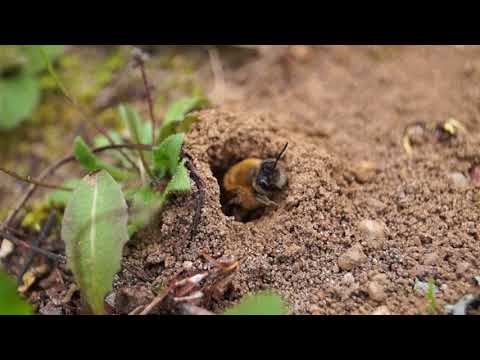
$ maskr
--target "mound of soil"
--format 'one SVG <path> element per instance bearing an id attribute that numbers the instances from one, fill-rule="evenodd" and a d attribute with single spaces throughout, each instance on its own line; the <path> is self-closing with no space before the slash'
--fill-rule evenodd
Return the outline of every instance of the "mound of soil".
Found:
<path id="1" fill-rule="evenodd" d="M 474 279 L 480 275 L 479 185 L 480 111 L 480 47 L 426 46 L 300 46 L 269 49 L 247 63 L 231 66 L 224 57 L 224 82 L 217 108 L 199 113 L 201 120 L 186 137 L 185 150 L 205 184 L 205 200 L 196 236 L 190 240 L 190 230 L 198 191 L 176 197 L 149 227 L 140 232 L 126 247 L 122 270 L 115 281 L 114 294 L 106 299 L 114 313 L 127 313 L 149 302 L 182 271 L 194 273 L 211 269 L 213 265 L 203 258 L 204 253 L 214 258 L 231 255 L 241 263 L 233 275 L 231 287 L 220 297 L 207 303 L 208 310 L 219 312 L 238 301 L 245 294 L 264 289 L 276 289 L 287 299 L 294 314 L 409 314 L 426 313 L 428 302 L 425 295 L 425 284 L 432 279 L 436 287 L 437 312 L 444 313 L 444 305 L 454 303 L 467 294 L 478 292 L 478 285 Z M 255 220 L 240 223 L 222 211 L 221 177 L 230 165 L 249 157 L 273 157 L 287 141 L 290 145 L 282 162 L 290 182 L 276 200 L 279 208 L 269 208 Z M 70 285 L 72 279 L 62 272 L 62 294 L 54 294 L 51 290 L 34 292 L 30 300 L 39 304 L 42 312 L 78 313 L 78 294 Z M 412 122 L 441 123 L 452 117 L 460 121 L 466 130 L 445 138 L 423 132 L 413 147 L 413 154 L 408 157 L 401 143 L 405 130 Z"/>
<path id="2" fill-rule="evenodd" d="M 125 262 L 144 271 L 144 277 L 152 279 L 144 284 L 147 288 L 166 286 L 185 265 L 192 271 L 206 270 L 209 266 L 202 257 L 203 252 L 213 257 L 232 256 L 241 261 L 227 297 L 210 305 L 210 310 L 218 312 L 247 293 L 265 289 L 276 289 L 288 300 L 294 313 L 332 314 L 385 312 L 400 313 L 422 313 L 426 305 L 424 293 L 414 289 L 416 281 L 426 281 L 432 276 L 439 289 L 438 301 L 454 302 L 473 285 L 472 279 L 478 266 L 474 253 L 478 253 L 478 227 L 477 190 L 466 180 L 460 187 L 448 180 L 449 157 L 454 159 L 458 169 L 460 163 L 456 155 L 459 146 L 469 148 L 460 138 L 447 145 L 436 143 L 436 149 L 423 148 L 426 153 L 439 152 L 437 162 L 410 161 L 404 156 L 387 167 L 373 167 L 366 162 L 351 166 L 331 156 L 321 147 L 296 134 L 282 130 L 276 118 L 268 115 L 211 110 L 200 113 L 201 120 L 187 137 L 185 148 L 206 185 L 206 200 L 198 233 L 192 242 L 188 237 L 195 201 L 194 194 L 179 197 L 168 205 L 161 219 L 139 235 L 137 240 L 129 246 Z M 244 223 L 223 214 L 221 200 L 221 175 L 234 163 L 248 157 L 272 157 L 288 140 L 290 146 L 282 161 L 289 178 L 289 185 L 277 200 L 280 207 L 268 209 L 259 219 Z M 117 286 L 137 288 L 141 281 L 126 269 Z M 401 164 L 408 169 L 402 172 L 394 171 Z"/>

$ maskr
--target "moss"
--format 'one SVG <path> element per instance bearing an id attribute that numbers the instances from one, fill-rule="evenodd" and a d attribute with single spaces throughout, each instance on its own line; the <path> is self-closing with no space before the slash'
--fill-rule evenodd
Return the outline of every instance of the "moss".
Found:
<path id="1" fill-rule="evenodd" d="M 29 212 L 26 215 L 21 223 L 22 227 L 38 232 L 41 230 L 41 225 L 47 218 L 52 208 L 46 201 L 42 200 L 41 201 L 37 200 L 32 205 Z"/>

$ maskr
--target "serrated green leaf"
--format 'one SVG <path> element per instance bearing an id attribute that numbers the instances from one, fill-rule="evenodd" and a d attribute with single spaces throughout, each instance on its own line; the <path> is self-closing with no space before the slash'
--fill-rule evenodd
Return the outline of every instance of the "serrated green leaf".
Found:
<path id="1" fill-rule="evenodd" d="M 164 202 L 163 194 L 153 191 L 149 185 L 145 185 L 132 194 L 132 205 L 129 228 L 129 235 L 132 236 L 137 231 L 148 224 L 151 220 L 154 214 L 160 210 Z"/>
<path id="2" fill-rule="evenodd" d="M 153 216 L 161 210 L 164 205 L 174 193 L 191 191 L 191 184 L 188 171 L 185 166 L 185 159 L 182 162 L 178 163 L 175 173 L 167 185 L 163 193 L 154 192 L 149 185 L 141 188 L 133 194 L 132 209 L 130 219 L 130 223 L 129 234 L 132 235 L 138 230 L 150 223 Z"/>
<path id="3" fill-rule="evenodd" d="M 168 137 L 158 146 L 153 149 L 153 166 L 154 174 L 160 178 L 162 178 L 167 175 L 173 176 L 177 168 L 179 162 L 181 150 L 184 138 L 185 133 L 180 133 Z"/>
<path id="4" fill-rule="evenodd" d="M 21 73 L 14 77 L 0 80 L 0 128 L 6 129 L 10 129 L 16 126 L 21 122 L 29 117 L 39 102 L 40 96 L 40 92 L 38 84 L 35 78 L 29 76 L 23 73 Z"/>
<path id="5" fill-rule="evenodd" d="M 24 71 L 29 74 L 35 74 L 46 69 L 47 65 L 43 57 L 40 49 L 43 49 L 45 54 L 47 58 L 50 63 L 54 61 L 57 57 L 63 53 L 64 49 L 64 45 L 22 45 L 22 51 L 28 60 L 24 68 Z"/>
<path id="6" fill-rule="evenodd" d="M 13 278 L 12 278 L 4 272 L 0 270 L 0 315 L 31 315 L 33 311 L 32 307 L 18 295 L 15 282 Z"/>
<path id="7" fill-rule="evenodd" d="M 208 100 L 203 97 L 190 97 L 188 98 L 181 99 L 173 103 L 168 110 L 165 116 L 164 123 L 167 124 L 171 122 L 182 121 L 188 113 L 199 109 L 208 104 Z"/>
<path id="8" fill-rule="evenodd" d="M 128 218 L 127 205 L 120 187 L 108 172 L 103 170 L 86 176 L 74 192 L 66 208 L 62 224 L 62 237 L 65 242 L 68 264 L 73 273 L 85 299 L 95 314 L 104 314 L 104 298 L 111 289 L 114 276 L 120 269 L 123 247 L 129 239 L 127 225 Z"/>
<path id="9" fill-rule="evenodd" d="M 48 197 L 49 204 L 52 206 L 66 206 L 72 195 L 72 192 L 60 190 L 56 190 L 56 191 L 51 192 Z M 68 187 L 74 189 L 83 181 L 80 179 L 69 179 L 63 183 L 63 187 Z"/>
<path id="10" fill-rule="evenodd" d="M 252 295 L 248 295 L 237 305 L 225 311 L 223 315 L 288 315 L 289 310 L 284 301 L 279 295 L 271 292 L 264 292 Z"/>
<path id="11" fill-rule="evenodd" d="M 74 156 L 86 170 L 91 172 L 99 170 L 105 170 L 109 172 L 114 178 L 121 181 L 130 179 L 135 178 L 135 175 L 129 172 L 120 169 L 114 166 L 107 163 L 102 162 L 90 149 L 83 139 L 79 136 L 77 136 L 74 142 Z"/>
<path id="12" fill-rule="evenodd" d="M 202 109 L 209 104 L 208 99 L 198 96 L 194 97 L 186 98 L 179 100 L 171 105 L 166 114 L 159 134 L 157 142 L 159 143 L 172 134 L 179 131 L 187 132 L 192 122 L 196 120 L 195 116 L 186 118 L 188 114 L 193 111 Z"/>
<path id="13" fill-rule="evenodd" d="M 181 192 L 186 192 L 191 190 L 191 186 L 190 177 L 188 171 L 185 166 L 186 161 L 184 158 L 178 165 L 176 169 L 175 173 L 165 189 L 163 196 L 165 201 L 167 201 L 170 195 L 174 193 Z"/>

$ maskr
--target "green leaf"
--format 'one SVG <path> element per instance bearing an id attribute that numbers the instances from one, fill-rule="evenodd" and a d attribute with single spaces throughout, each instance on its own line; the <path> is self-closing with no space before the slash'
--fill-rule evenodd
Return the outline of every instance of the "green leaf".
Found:
<path id="1" fill-rule="evenodd" d="M 60 190 L 56 190 L 56 191 L 51 192 L 48 197 L 49 204 L 52 206 L 66 206 L 72 195 L 72 192 Z M 65 181 L 63 185 L 64 187 L 68 187 L 76 190 L 77 186 L 83 181 L 81 179 L 70 179 L 66 181 Z"/>
<path id="2" fill-rule="evenodd" d="M 133 194 L 132 209 L 130 219 L 130 224 L 129 233 L 131 235 L 141 228 L 150 223 L 153 216 L 158 212 L 174 193 L 191 191 L 191 184 L 188 171 L 185 166 L 185 160 L 184 160 L 178 164 L 175 172 L 172 178 L 167 185 L 163 193 L 159 193 L 152 190 L 148 185 L 141 188 Z"/>
<path id="3" fill-rule="evenodd" d="M 264 292 L 253 295 L 248 295 L 237 305 L 225 311 L 223 315 L 288 315 L 289 310 L 284 301 L 279 295 L 271 292 Z"/>
<path id="4" fill-rule="evenodd" d="M 192 97 L 188 98 L 181 99 L 173 103 L 168 110 L 165 116 L 164 123 L 166 124 L 174 122 L 182 121 L 188 113 L 192 112 L 192 111 L 200 109 L 208 104 L 208 100 L 203 97 Z"/>
<path id="5" fill-rule="evenodd" d="M 121 118 L 125 125 L 129 130 L 131 139 L 133 143 L 140 144 L 152 144 L 152 134 L 151 125 L 149 127 L 147 122 L 144 121 L 135 109 L 127 105 L 121 104 L 118 109 Z M 145 158 L 147 162 L 151 161 L 151 153 L 147 152 L 143 152 Z"/>
<path id="6" fill-rule="evenodd" d="M 127 205 L 120 187 L 107 171 L 103 170 L 86 176 L 74 192 L 66 208 L 62 225 L 62 237 L 65 242 L 68 264 L 73 273 L 85 299 L 95 314 L 104 314 L 104 298 L 111 289 L 114 276 L 119 271 L 123 247 L 129 239 L 127 225 L 128 218 Z"/>
<path id="7" fill-rule="evenodd" d="M 118 108 L 119 113 L 121 118 L 125 125 L 129 130 L 132 142 L 137 143 L 137 144 L 142 143 L 143 131 L 143 122 L 140 116 L 136 110 L 131 107 L 127 105 L 121 104 Z"/>
<path id="8" fill-rule="evenodd" d="M 109 172 L 114 178 L 121 181 L 130 179 L 135 178 L 135 175 L 129 172 L 120 169 L 107 163 L 105 163 L 98 159 L 85 142 L 80 136 L 77 136 L 74 142 L 74 156 L 86 170 L 91 172 L 99 170 L 105 170 Z"/>
<path id="9" fill-rule="evenodd" d="M 40 96 L 40 92 L 38 84 L 35 78 L 29 76 L 21 72 L 20 74 L 14 77 L 0 80 L 0 128 L 6 129 L 10 129 L 16 126 L 21 122 L 29 117 L 39 102 Z"/>
<path id="10" fill-rule="evenodd" d="M 133 195 L 129 229 L 129 235 L 132 236 L 137 231 L 148 224 L 151 220 L 155 213 L 159 211 L 163 205 L 164 201 L 163 194 L 153 191 L 149 185 L 145 185 L 136 191 Z"/>
<path id="11" fill-rule="evenodd" d="M 190 112 L 201 109 L 208 105 L 209 103 L 207 99 L 203 97 L 198 96 L 196 97 L 192 97 L 179 100 L 171 105 L 166 114 L 159 133 L 158 142 L 160 142 L 172 134 L 179 131 L 187 132 L 192 122 L 198 119 L 195 117 L 189 117 L 187 116 Z"/>
<path id="12" fill-rule="evenodd" d="M 31 315 L 33 312 L 32 307 L 18 295 L 15 283 L 15 281 L 3 271 L 0 271 L 0 315 Z"/>
<path id="13" fill-rule="evenodd" d="M 153 169 L 156 176 L 162 178 L 167 175 L 174 176 L 180 158 L 180 154 L 184 138 L 185 133 L 180 133 L 168 137 L 158 146 L 153 149 L 153 157 L 154 165 Z"/>
<path id="14" fill-rule="evenodd" d="M 170 195 L 174 193 L 183 192 L 187 192 L 191 190 L 191 186 L 190 177 L 188 171 L 185 166 L 186 159 L 177 165 L 176 171 L 166 188 L 163 195 L 165 201 L 167 201 Z"/>
<path id="15" fill-rule="evenodd" d="M 29 74 L 35 74 L 46 69 L 47 65 L 41 53 L 42 48 L 47 58 L 50 63 L 54 61 L 57 57 L 63 53 L 64 49 L 63 45 L 22 45 L 22 51 L 28 60 L 27 65 L 26 63 L 24 71 Z"/>

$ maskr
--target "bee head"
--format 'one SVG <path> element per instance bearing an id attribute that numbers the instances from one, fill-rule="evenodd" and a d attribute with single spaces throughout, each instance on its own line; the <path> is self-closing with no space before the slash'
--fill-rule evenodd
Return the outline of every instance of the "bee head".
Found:
<path id="1" fill-rule="evenodd" d="M 283 171 L 277 166 L 279 161 L 287 149 L 288 143 L 287 143 L 279 154 L 274 158 L 267 159 L 262 162 L 259 170 L 253 184 L 254 189 L 261 194 L 267 195 L 276 190 L 280 190 L 287 183 L 287 179 Z"/>

